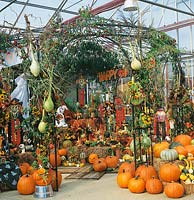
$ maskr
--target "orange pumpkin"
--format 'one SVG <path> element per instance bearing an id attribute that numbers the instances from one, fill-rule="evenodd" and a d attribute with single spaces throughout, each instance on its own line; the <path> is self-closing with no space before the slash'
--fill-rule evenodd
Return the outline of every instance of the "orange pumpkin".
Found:
<path id="1" fill-rule="evenodd" d="M 118 164 L 119 159 L 118 158 L 117 156 L 107 156 L 106 159 L 107 167 L 110 168 L 116 168 Z"/>
<path id="2" fill-rule="evenodd" d="M 174 181 L 174 182 L 178 181 L 180 176 L 181 172 L 179 168 L 176 164 L 170 163 L 166 163 L 162 165 L 161 166 L 159 171 L 159 175 L 162 180 L 166 182 L 170 182 Z"/>
<path id="3" fill-rule="evenodd" d="M 154 177 L 146 181 L 146 191 L 151 194 L 158 194 L 162 192 L 163 190 L 163 186 L 162 182 L 158 179 Z"/>
<path id="4" fill-rule="evenodd" d="M 128 188 L 128 184 L 130 179 L 133 178 L 132 174 L 130 172 L 126 171 L 123 169 L 123 172 L 118 174 L 117 177 L 117 183 L 119 187 L 124 188 Z"/>
<path id="5" fill-rule="evenodd" d="M 52 180 L 51 185 L 54 191 L 55 190 L 57 189 L 57 182 L 58 184 L 58 188 L 59 188 L 62 182 L 62 175 L 60 171 L 57 171 L 57 181 L 56 178 L 56 171 L 52 170 L 51 175 L 52 173 Z"/>
<path id="6" fill-rule="evenodd" d="M 100 158 L 96 160 L 95 160 L 93 164 L 93 167 L 94 171 L 101 172 L 106 170 L 107 166 L 106 162 L 104 158 Z"/>
<path id="7" fill-rule="evenodd" d="M 61 156 L 66 156 L 67 154 L 67 149 L 65 148 L 60 149 L 58 150 L 58 154 Z"/>
<path id="8" fill-rule="evenodd" d="M 179 134 L 181 135 L 177 135 L 174 139 L 175 142 L 178 142 L 184 146 L 188 145 L 192 145 L 191 144 L 192 139 L 191 136 L 184 134 Z"/>
<path id="9" fill-rule="evenodd" d="M 133 177 L 135 176 L 135 163 L 134 162 L 128 163 L 129 162 L 125 162 L 121 164 L 118 171 L 118 174 L 123 172 L 123 170 L 126 172 L 130 172 Z"/>
<path id="10" fill-rule="evenodd" d="M 56 160 L 57 162 L 57 166 L 60 166 L 61 164 L 61 158 L 59 154 L 54 155 L 56 154 L 55 153 L 51 153 L 49 157 L 50 164 L 54 167 L 56 167 Z M 57 161 L 55 158 L 56 155 Z"/>
<path id="11" fill-rule="evenodd" d="M 143 168 L 142 169 L 140 173 L 140 178 L 142 178 L 145 182 L 153 177 L 156 178 L 158 178 L 157 172 L 155 168 L 153 166 L 149 165 L 147 166 L 146 166 Z"/>
<path id="12" fill-rule="evenodd" d="M 160 142 L 162 143 L 158 143 L 154 144 L 153 149 L 153 151 L 154 157 L 159 158 L 160 158 L 160 154 L 162 150 L 170 148 L 169 147 L 169 143 L 165 141 Z"/>
<path id="13" fill-rule="evenodd" d="M 169 183 L 165 186 L 164 190 L 164 194 L 165 193 L 167 197 L 172 198 L 179 198 L 183 196 L 184 194 L 184 188 L 181 184 L 176 182 L 171 182 L 173 183 Z"/>
<path id="14" fill-rule="evenodd" d="M 48 173 L 47 175 L 40 176 L 40 179 L 36 179 L 35 183 L 37 184 L 35 185 L 42 186 L 43 186 L 51 184 L 52 180 L 52 173 Z"/>
<path id="15" fill-rule="evenodd" d="M 138 166 L 138 167 L 135 172 L 135 176 L 140 176 L 141 171 L 146 167 L 145 165 L 142 165 Z"/>
<path id="16" fill-rule="evenodd" d="M 173 148 L 177 151 L 177 153 L 185 156 L 186 158 L 188 154 L 188 150 L 183 146 L 177 146 Z"/>
<path id="17" fill-rule="evenodd" d="M 31 194 L 35 192 L 35 183 L 32 176 L 27 174 L 22 176 L 21 176 L 19 180 L 18 181 L 17 185 L 17 189 L 20 194 L 26 195 Z"/>
<path id="18" fill-rule="evenodd" d="M 137 176 L 129 180 L 128 185 L 128 189 L 131 191 L 129 192 L 136 193 L 141 193 L 145 191 L 145 181 L 141 178 Z"/>
<path id="19" fill-rule="evenodd" d="M 90 154 L 88 158 L 88 162 L 91 164 L 93 164 L 95 161 L 96 160 L 98 159 L 98 155 L 93 153 L 91 154 Z"/>

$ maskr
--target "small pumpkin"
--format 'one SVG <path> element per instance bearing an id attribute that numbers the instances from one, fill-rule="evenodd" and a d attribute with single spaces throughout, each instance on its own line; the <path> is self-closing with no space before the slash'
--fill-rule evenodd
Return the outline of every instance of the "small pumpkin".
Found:
<path id="1" fill-rule="evenodd" d="M 163 190 L 163 186 L 162 182 L 157 178 L 153 177 L 152 178 L 146 181 L 146 191 L 151 194 L 158 194 L 162 192 Z"/>
<path id="2" fill-rule="evenodd" d="M 154 157 L 159 158 L 160 158 L 160 154 L 162 150 L 170 148 L 169 147 L 169 143 L 165 141 L 160 142 L 162 143 L 158 143 L 154 144 L 153 149 L 153 151 Z"/>
<path id="3" fill-rule="evenodd" d="M 184 194 L 184 188 L 181 184 L 176 182 L 171 182 L 173 183 L 169 183 L 165 186 L 164 191 L 165 195 L 170 198 L 179 198 L 183 196 Z"/>
<path id="4" fill-rule="evenodd" d="M 194 145 L 188 145 L 184 146 L 185 148 L 188 152 L 189 153 L 193 155 L 194 157 Z"/>
<path id="5" fill-rule="evenodd" d="M 21 194 L 26 195 L 31 194 L 35 192 L 35 183 L 33 179 L 32 175 L 30 175 L 26 174 L 26 175 L 21 176 L 19 180 L 18 179 L 17 187 L 17 191 Z"/>
<path id="6" fill-rule="evenodd" d="M 174 181 L 174 182 L 178 181 L 180 177 L 181 171 L 177 165 L 173 163 L 166 163 L 162 165 L 161 166 L 159 171 L 159 175 L 162 180 L 162 181 L 166 182 L 170 182 Z"/>
<path id="7" fill-rule="evenodd" d="M 133 174 L 132 176 L 131 172 L 125 171 L 123 168 L 123 172 L 118 174 L 117 177 L 117 183 L 120 188 L 128 188 L 128 184 L 130 179 L 133 178 Z"/>
<path id="8" fill-rule="evenodd" d="M 188 145 L 192 145 L 191 144 L 192 139 L 191 136 L 184 134 L 179 134 L 181 135 L 177 135 L 174 139 L 174 142 L 178 142 L 184 146 Z"/>
<path id="9" fill-rule="evenodd" d="M 101 172 L 106 170 L 107 166 L 106 162 L 104 158 L 98 158 L 98 159 L 94 161 L 93 166 L 94 171 Z"/>
<path id="10" fill-rule="evenodd" d="M 160 154 L 160 158 L 163 160 L 169 161 L 173 161 L 177 159 L 178 158 L 178 154 L 176 150 L 174 149 L 164 149 L 166 150 L 162 150 Z"/>
<path id="11" fill-rule="evenodd" d="M 128 189 L 131 191 L 129 192 L 136 193 L 143 193 L 145 190 L 145 181 L 141 178 L 138 176 L 135 177 L 129 180 L 128 185 Z"/>
<path id="12" fill-rule="evenodd" d="M 95 161 L 96 160 L 98 159 L 98 155 L 93 153 L 91 154 L 90 154 L 88 158 L 88 162 L 91 164 L 93 164 Z"/>
<path id="13" fill-rule="evenodd" d="M 110 168 L 116 168 L 118 164 L 118 160 L 119 161 L 117 156 L 107 156 L 106 159 L 107 167 Z"/>

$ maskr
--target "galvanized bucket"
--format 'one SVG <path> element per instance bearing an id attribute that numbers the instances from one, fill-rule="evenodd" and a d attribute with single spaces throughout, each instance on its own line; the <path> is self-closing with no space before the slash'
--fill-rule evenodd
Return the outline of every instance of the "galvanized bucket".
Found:
<path id="1" fill-rule="evenodd" d="M 48 186 L 35 186 L 35 190 L 34 197 L 37 198 L 46 198 L 54 196 L 53 195 L 53 190 L 51 185 L 46 185 Z"/>

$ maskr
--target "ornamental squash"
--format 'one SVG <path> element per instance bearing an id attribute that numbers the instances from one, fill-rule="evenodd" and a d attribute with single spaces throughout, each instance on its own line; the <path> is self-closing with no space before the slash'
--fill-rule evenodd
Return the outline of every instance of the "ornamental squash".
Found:
<path id="1" fill-rule="evenodd" d="M 178 154 L 176 150 L 174 149 L 164 149 L 166 150 L 162 150 L 160 154 L 160 158 L 163 160 L 169 161 L 173 161 L 177 159 L 178 158 Z"/>

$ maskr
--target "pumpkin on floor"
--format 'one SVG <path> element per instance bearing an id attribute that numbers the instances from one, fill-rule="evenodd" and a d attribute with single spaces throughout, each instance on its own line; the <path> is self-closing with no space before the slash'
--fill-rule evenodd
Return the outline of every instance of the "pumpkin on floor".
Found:
<path id="1" fill-rule="evenodd" d="M 180 177 L 181 171 L 177 165 L 172 163 L 166 163 L 162 165 L 161 166 L 159 171 L 159 175 L 162 180 L 166 182 L 170 182 L 174 181 L 174 182 L 178 181 Z"/>
<path id="2" fill-rule="evenodd" d="M 126 172 L 124 168 L 123 171 L 123 172 L 118 173 L 117 178 L 117 183 L 120 188 L 128 188 L 128 184 L 130 179 L 134 177 L 131 173 L 132 172 L 127 171 Z"/>
<path id="3" fill-rule="evenodd" d="M 107 165 L 105 159 L 103 158 L 98 158 L 98 159 L 94 161 L 93 166 L 94 171 L 101 172 L 106 170 L 107 169 Z"/>
<path id="4" fill-rule="evenodd" d="M 146 191 L 151 194 L 158 194 L 162 192 L 163 190 L 163 186 L 162 182 L 158 179 L 154 177 L 152 177 L 152 178 L 146 181 Z"/>
<path id="5" fill-rule="evenodd" d="M 129 192 L 136 193 L 143 193 L 145 190 L 145 181 L 141 178 L 138 176 L 135 177 L 129 180 L 128 187 L 128 189 L 131 191 Z"/>
<path id="6" fill-rule="evenodd" d="M 35 183 L 33 179 L 32 175 L 30 175 L 26 174 L 26 175 L 21 176 L 19 180 L 18 181 L 17 185 L 17 189 L 20 194 L 26 195 L 31 194 L 35 192 Z"/>
<path id="7" fill-rule="evenodd" d="M 119 159 L 118 158 L 117 156 L 107 156 L 106 159 L 106 163 L 108 168 L 116 168 L 118 164 Z"/>
<path id="8" fill-rule="evenodd" d="M 176 182 L 171 182 L 173 183 L 169 183 L 165 186 L 164 191 L 165 195 L 170 198 L 179 198 L 183 196 L 184 194 L 184 188 L 181 184 Z"/>

